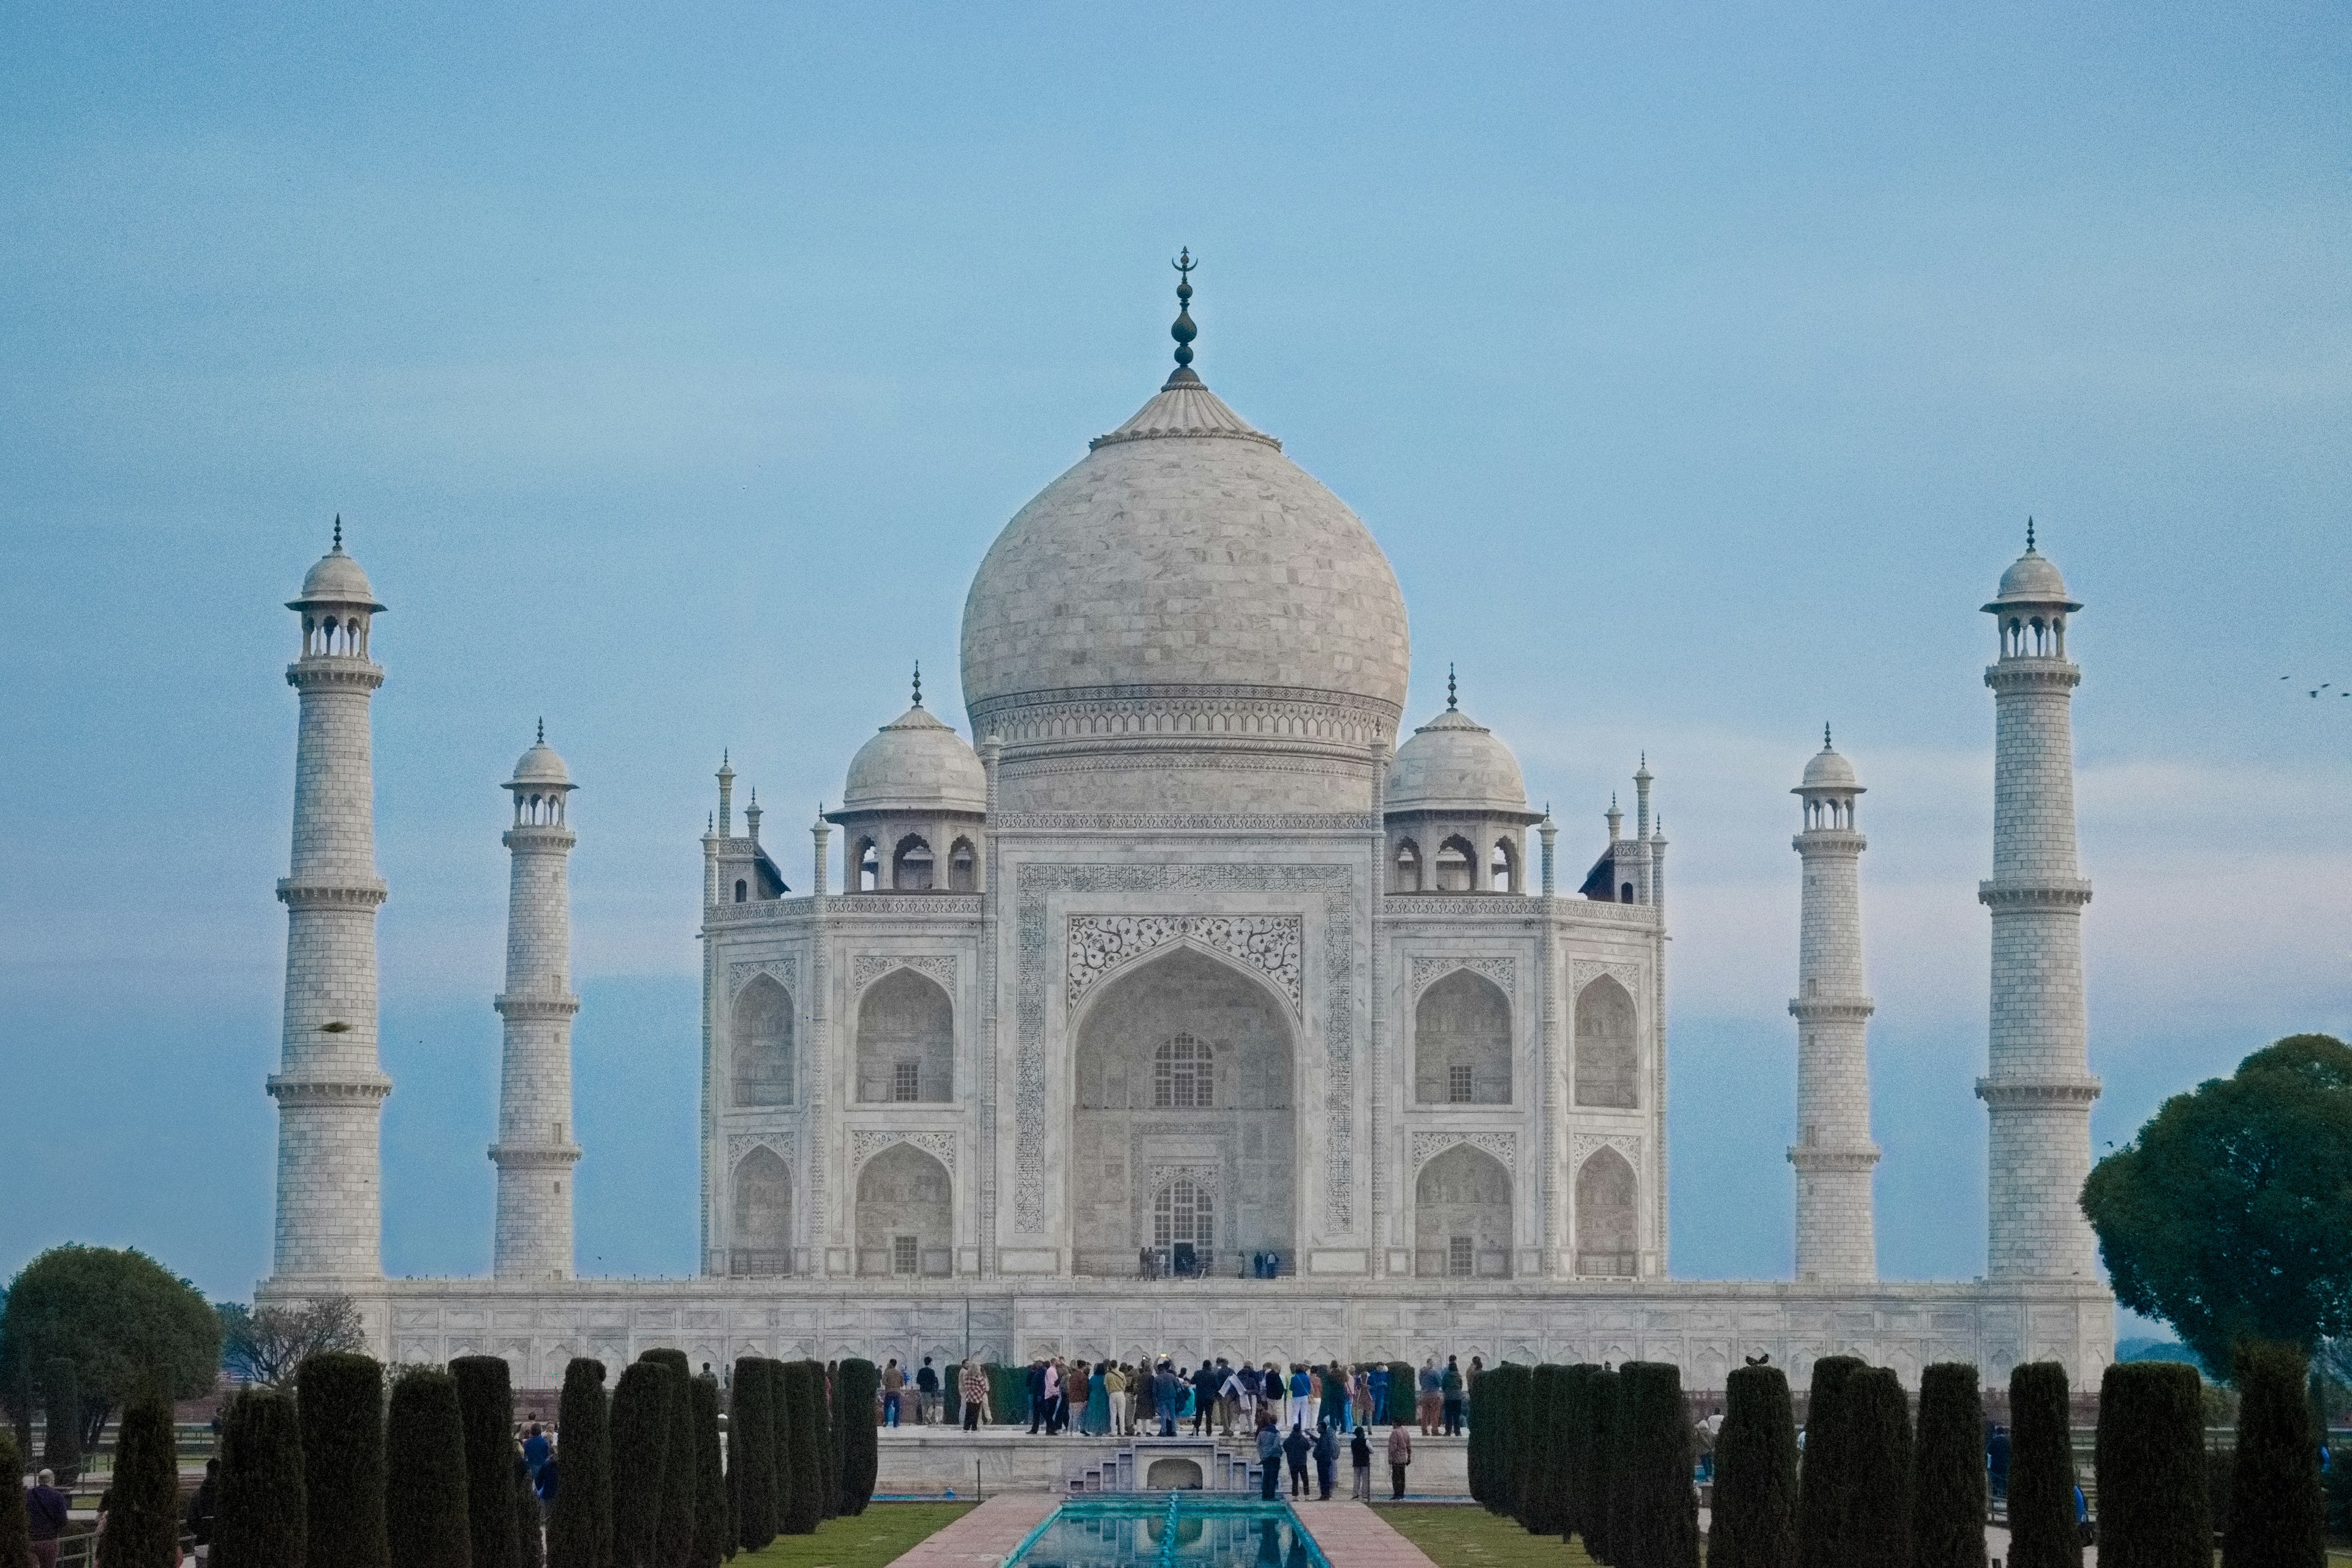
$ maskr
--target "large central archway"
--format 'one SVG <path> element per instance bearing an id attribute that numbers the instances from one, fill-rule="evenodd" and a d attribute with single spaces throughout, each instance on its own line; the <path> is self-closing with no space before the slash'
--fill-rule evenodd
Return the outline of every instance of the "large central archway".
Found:
<path id="1" fill-rule="evenodd" d="M 1066 1173 L 1076 1272 L 1132 1276 L 1148 1247 L 1171 1254 L 1184 1241 L 1201 1269 L 1231 1278 L 1249 1255 L 1271 1249 L 1293 1264 L 1297 1180 L 1292 1023 L 1286 1010 L 1260 982 L 1221 960 L 1181 947 L 1106 984 L 1081 1018 L 1076 1037 L 1072 1157 Z"/>

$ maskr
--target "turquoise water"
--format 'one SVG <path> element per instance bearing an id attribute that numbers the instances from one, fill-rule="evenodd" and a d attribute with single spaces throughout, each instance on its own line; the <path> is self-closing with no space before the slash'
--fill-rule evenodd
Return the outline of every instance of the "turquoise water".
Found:
<path id="1" fill-rule="evenodd" d="M 1213 1500 L 1193 1492 L 1084 1500 L 1065 1504 L 1037 1529 L 1010 1562 L 1021 1568 L 1331 1568 L 1285 1503 L 1255 1500 Z"/>

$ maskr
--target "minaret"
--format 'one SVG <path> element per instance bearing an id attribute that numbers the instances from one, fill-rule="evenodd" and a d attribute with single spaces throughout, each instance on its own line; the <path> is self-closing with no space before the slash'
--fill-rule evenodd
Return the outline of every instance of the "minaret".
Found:
<path id="1" fill-rule="evenodd" d="M 2101 1084 L 2088 1070 L 2079 919 L 2092 889 L 2077 871 L 2070 708 L 2081 670 L 2065 657 L 2066 617 L 2083 606 L 2071 601 L 2059 569 L 2035 551 L 2030 522 L 2026 552 L 2003 574 L 1997 599 L 1982 607 L 1998 620 L 2000 658 L 1984 677 L 1997 698 L 1997 739 L 1993 876 L 1979 890 L 1992 921 L 1989 1073 L 1976 1085 L 1990 1119 L 1988 1277 L 1998 1279 L 2095 1279 L 2096 1247 L 2077 1200 L 2090 1168 L 2089 1113 Z"/>
<path id="2" fill-rule="evenodd" d="M 1864 984 L 1858 879 L 1858 859 L 1867 842 L 1855 825 L 1855 799 L 1864 791 L 1849 762 L 1832 749 L 1825 725 L 1823 749 L 1810 761 L 1795 791 L 1802 800 L 1802 830 L 1791 843 L 1803 860 L 1799 994 L 1788 1005 L 1800 1026 L 1797 1083 L 1799 1141 L 1787 1153 L 1797 1173 L 1796 1268 L 1799 1280 L 1875 1280 L 1873 1170 L 1881 1154 L 1871 1140 L 1866 1026 L 1874 1007 Z"/>
<path id="3" fill-rule="evenodd" d="M 568 1279 L 573 1272 L 572 1168 L 582 1153 L 572 1139 L 571 1023 L 581 1004 L 569 986 L 568 857 L 577 839 L 568 825 L 568 795 L 575 788 L 560 756 L 545 743 L 542 721 L 536 742 L 522 754 L 506 788 L 513 796 L 513 820 L 501 840 L 510 849 L 511 868 L 505 988 L 493 1004 L 505 1021 L 499 1141 L 488 1151 L 499 1172 L 493 1273 L 501 1279 Z"/>
<path id="4" fill-rule="evenodd" d="M 373 856 L 370 704 L 384 673 L 369 657 L 371 617 L 380 611 L 365 573 L 342 549 L 338 518 L 332 551 L 312 566 L 290 608 L 301 617 L 301 652 L 285 676 L 300 695 L 290 867 L 276 889 L 289 914 L 281 1066 L 267 1083 L 279 1113 L 274 1279 L 362 1279 L 381 1276 L 380 1109 L 392 1086 L 379 1064 L 375 917 L 387 894 Z"/>

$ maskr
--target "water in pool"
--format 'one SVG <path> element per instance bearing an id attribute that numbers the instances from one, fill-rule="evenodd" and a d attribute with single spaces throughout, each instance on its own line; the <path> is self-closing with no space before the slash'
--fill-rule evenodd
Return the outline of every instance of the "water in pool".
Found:
<path id="1" fill-rule="evenodd" d="M 1164 1564 L 1171 1568 L 1330 1568 L 1286 1504 L 1252 1500 L 1212 1500 L 1195 1493 L 1166 1493 L 1075 1501 L 1065 1505 L 1041 1526 L 1013 1561 L 1020 1568 L 1124 1568 Z"/>

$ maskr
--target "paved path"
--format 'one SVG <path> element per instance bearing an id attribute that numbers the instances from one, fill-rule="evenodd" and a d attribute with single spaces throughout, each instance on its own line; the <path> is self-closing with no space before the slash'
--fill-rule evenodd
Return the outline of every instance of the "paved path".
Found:
<path id="1" fill-rule="evenodd" d="M 1294 1510 L 1327 1559 L 1339 1568 L 1433 1568 L 1432 1560 L 1380 1517 L 1368 1504 L 1336 1501 L 1317 1503 Z"/>
<path id="2" fill-rule="evenodd" d="M 988 1500 L 895 1560 L 893 1568 L 997 1568 L 1031 1531 L 1059 1505 L 1062 1499 L 1047 1492 L 1003 1494 Z"/>

